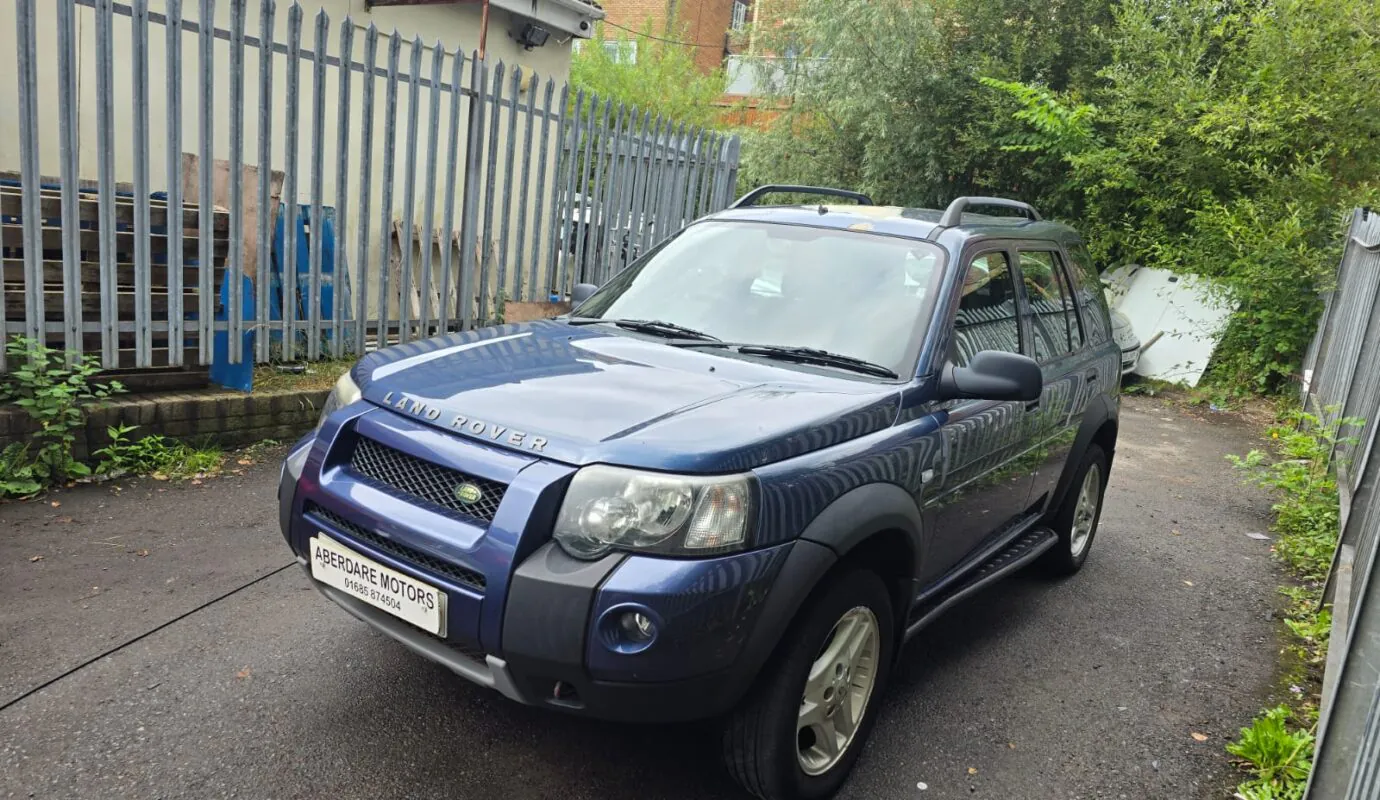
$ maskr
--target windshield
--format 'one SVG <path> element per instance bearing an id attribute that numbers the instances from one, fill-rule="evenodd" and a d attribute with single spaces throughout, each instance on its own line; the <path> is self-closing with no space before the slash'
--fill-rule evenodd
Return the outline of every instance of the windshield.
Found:
<path id="1" fill-rule="evenodd" d="M 942 251 L 929 243 L 868 233 L 769 223 L 713 221 L 692 225 L 648 257 L 617 275 L 575 311 L 577 317 L 655 320 L 689 328 L 731 342 L 814 348 L 873 362 L 905 376 L 911 375 L 942 264 Z"/>

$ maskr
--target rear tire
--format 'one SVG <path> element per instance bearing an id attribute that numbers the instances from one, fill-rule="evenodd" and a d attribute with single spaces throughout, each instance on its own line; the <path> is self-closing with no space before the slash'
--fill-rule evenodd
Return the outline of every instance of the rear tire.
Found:
<path id="1" fill-rule="evenodd" d="M 876 720 L 877 707 L 887 681 L 896 645 L 891 601 L 883 581 L 874 573 L 858 570 L 836 576 L 806 605 L 759 677 L 753 690 L 727 720 L 723 741 L 723 758 L 732 777 L 747 791 L 764 800 L 820 800 L 834 795 L 849 775 Z"/>
<path id="2" fill-rule="evenodd" d="M 1085 453 L 1071 484 L 1063 503 L 1054 517 L 1050 526 L 1058 535 L 1058 542 L 1044 554 L 1039 563 L 1044 571 L 1055 576 L 1069 576 L 1080 570 L 1086 561 L 1098 528 L 1108 476 L 1108 460 L 1102 448 L 1096 444 L 1091 444 Z"/>

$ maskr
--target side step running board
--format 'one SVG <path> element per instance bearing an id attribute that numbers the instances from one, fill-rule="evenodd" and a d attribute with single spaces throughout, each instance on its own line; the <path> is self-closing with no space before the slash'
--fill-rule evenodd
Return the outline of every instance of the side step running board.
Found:
<path id="1" fill-rule="evenodd" d="M 1006 577 L 1033 561 L 1058 541 L 1057 534 L 1048 528 L 1036 527 L 1021 535 L 1005 548 L 984 562 L 950 590 L 928 600 L 912 612 L 911 621 L 907 626 L 905 638 L 909 639 L 961 600 Z"/>

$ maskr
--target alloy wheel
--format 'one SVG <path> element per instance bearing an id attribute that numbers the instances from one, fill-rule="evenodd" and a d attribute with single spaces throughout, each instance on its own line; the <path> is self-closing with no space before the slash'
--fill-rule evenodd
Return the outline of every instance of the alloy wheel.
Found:
<path id="1" fill-rule="evenodd" d="M 808 674 L 798 716 L 797 741 L 799 765 L 807 775 L 815 776 L 827 772 L 843 757 L 857 734 L 876 682 L 880 644 L 880 632 L 875 613 L 865 606 L 858 606 L 846 612 L 836 623 Z"/>
<path id="2" fill-rule="evenodd" d="M 1101 471 L 1097 464 L 1093 463 L 1089 467 L 1080 488 L 1075 508 L 1070 539 L 1070 551 L 1075 558 L 1081 555 L 1088 546 L 1096 525 L 1101 489 Z"/>

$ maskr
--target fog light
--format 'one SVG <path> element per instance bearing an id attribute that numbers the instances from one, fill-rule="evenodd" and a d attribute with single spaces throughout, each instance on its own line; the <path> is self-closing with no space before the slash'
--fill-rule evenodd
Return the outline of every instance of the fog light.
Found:
<path id="1" fill-rule="evenodd" d="M 630 655 L 643 652 L 655 646 L 664 623 L 657 612 L 637 603 L 624 603 L 612 607 L 602 613 L 597 621 L 598 638 L 607 649 L 615 653 Z"/>
<path id="2" fill-rule="evenodd" d="M 640 644 L 650 641 L 656 633 L 656 627 L 652 620 L 642 613 L 630 611 L 621 615 L 619 622 L 620 629 L 627 640 L 636 644 Z"/>

